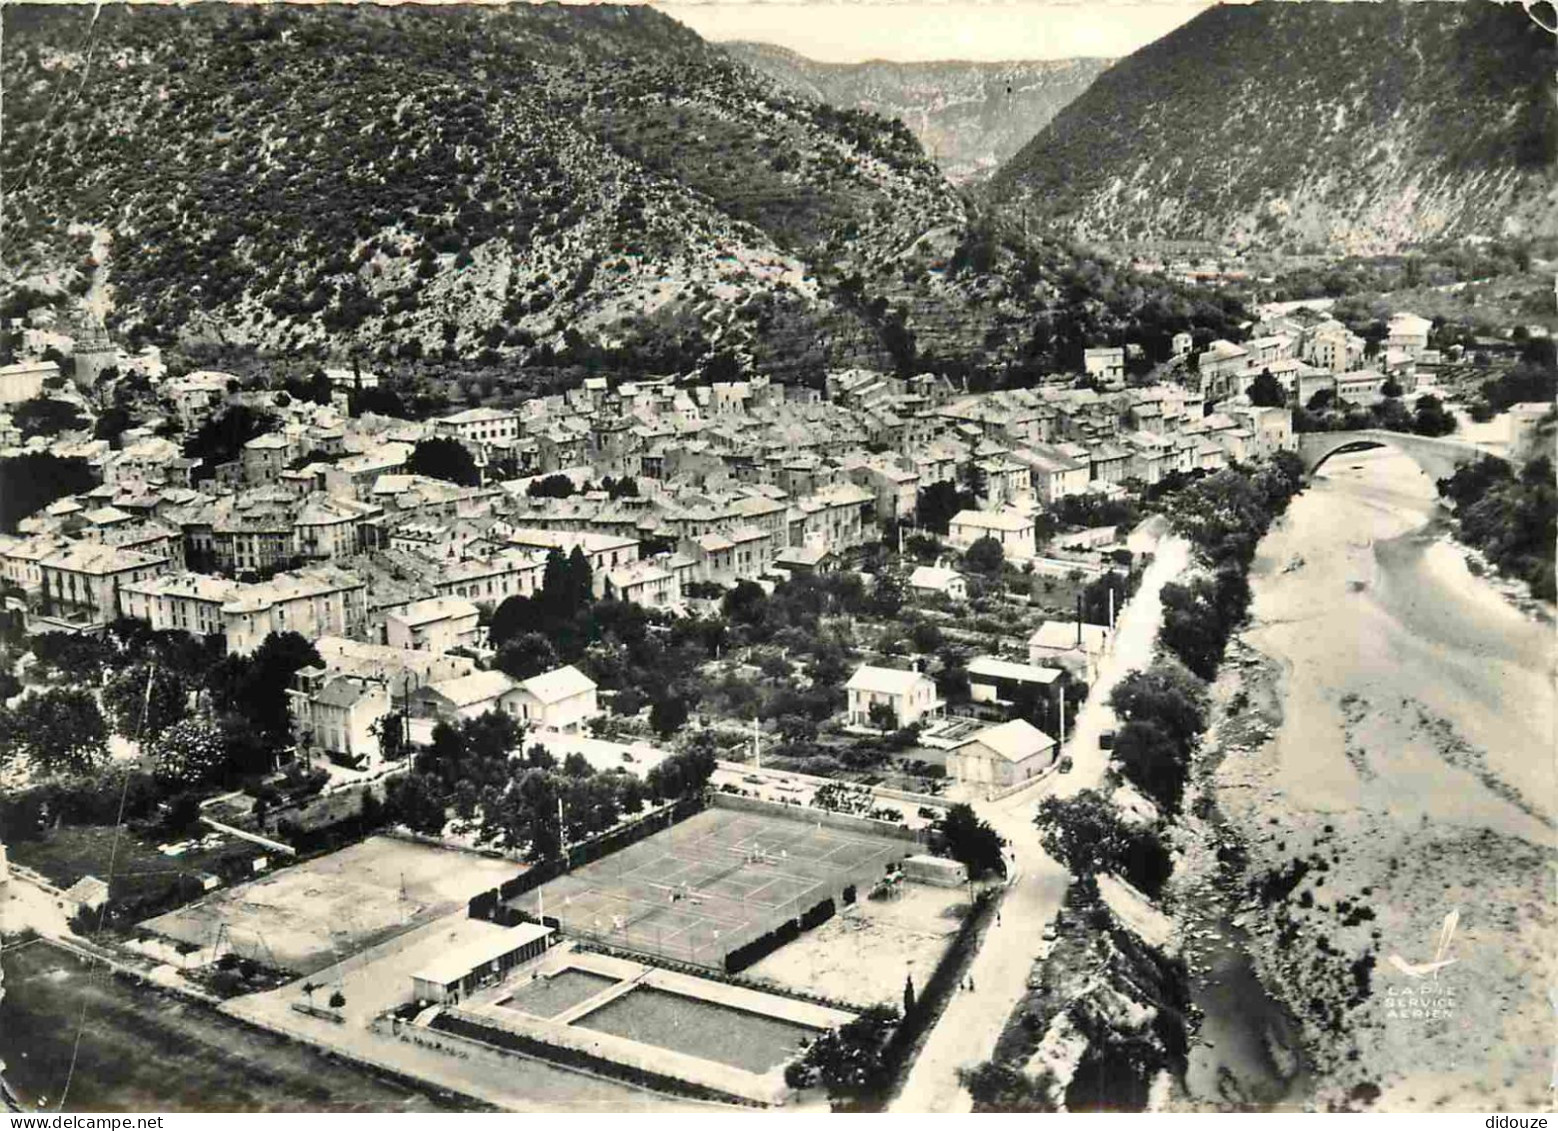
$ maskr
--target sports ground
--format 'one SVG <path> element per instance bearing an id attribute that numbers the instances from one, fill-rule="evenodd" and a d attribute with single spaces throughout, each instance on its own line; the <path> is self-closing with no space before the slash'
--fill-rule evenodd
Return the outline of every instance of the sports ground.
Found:
<path id="1" fill-rule="evenodd" d="M 722 967 L 726 954 L 854 885 L 862 898 L 891 863 L 913 853 L 914 845 L 894 838 L 825 827 L 808 819 L 803 810 L 792 818 L 710 808 L 666 830 L 507 901 L 513 907 L 559 920 L 566 934 L 594 939 L 608 946 L 709 967 Z"/>
<path id="2" fill-rule="evenodd" d="M 473 894 L 515 874 L 514 864 L 380 836 L 323 857 L 281 869 L 271 875 L 227 889 L 141 924 L 156 935 L 204 947 L 218 946 L 280 969 L 307 974 L 416 926 L 460 909 Z"/>

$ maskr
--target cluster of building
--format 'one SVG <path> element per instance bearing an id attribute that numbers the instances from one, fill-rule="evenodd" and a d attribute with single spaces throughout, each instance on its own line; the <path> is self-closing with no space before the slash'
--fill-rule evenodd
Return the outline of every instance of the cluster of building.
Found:
<path id="1" fill-rule="evenodd" d="M 1430 321 L 1405 311 L 1391 318 L 1387 336 L 1370 359 L 1364 339 L 1324 312 L 1303 306 L 1292 309 L 1279 308 L 1265 313 L 1254 327 L 1254 336 L 1240 344 L 1218 339 L 1196 356 L 1196 370 L 1206 398 L 1215 401 L 1248 396 L 1251 385 L 1265 372 L 1278 381 L 1289 402 L 1307 406 L 1322 391 L 1339 403 L 1366 406 L 1383 401 L 1387 384 L 1393 382 L 1404 394 L 1416 391 L 1420 383 L 1430 384 L 1443 359 L 1438 351 L 1429 349 Z"/>
<path id="2" fill-rule="evenodd" d="M 226 372 L 144 373 L 165 416 L 126 430 L 115 445 L 74 432 L 29 444 L 84 459 L 100 485 L 22 520 L 16 535 L 0 538 L 0 578 L 39 631 L 95 631 L 119 616 L 223 640 L 229 652 L 252 653 L 271 632 L 291 631 L 328 644 L 325 667 L 303 673 L 293 695 L 304 742 L 351 758 L 376 756 L 382 719 L 393 710 L 414 720 L 459 719 L 494 707 L 547 731 L 574 733 L 597 712 L 594 684 L 570 667 L 521 683 L 489 669 L 483 610 L 542 591 L 549 555 L 584 556 L 595 595 L 674 612 L 745 579 L 767 584 L 795 573 L 830 569 L 889 530 L 915 524 L 922 491 L 948 483 L 972 501 L 951 519 L 948 540 L 955 548 L 994 538 L 1010 561 L 1043 563 L 1035 521 L 1061 499 L 1090 492 L 1117 494 L 1175 473 L 1217 468 L 1293 446 L 1289 411 L 1251 405 L 1232 369 L 1204 362 L 1200 389 L 1177 383 L 1124 388 L 1130 347 L 1088 351 L 1088 388 L 1069 377 L 1028 389 L 972 393 L 932 374 L 906 378 L 858 369 L 829 374 L 824 390 L 774 384 L 765 378 L 693 386 L 669 378 L 609 384 L 602 378 L 512 407 L 480 406 L 421 421 L 350 412 L 350 392 L 379 384 L 361 369 L 328 370 L 329 404 L 250 387 Z M 217 467 L 201 467 L 176 440 L 236 403 L 266 411 L 278 424 Z M 482 483 L 470 487 L 412 472 L 418 445 L 439 438 L 465 447 Z M 927 566 L 910 585 L 958 599 L 964 583 L 954 570 Z M 1283 353 L 1249 343 L 1243 357 L 1280 366 Z M 74 390 L 84 408 L 105 368 Z M 926 714 L 932 704 L 900 703 L 903 719 Z M 98 338 L 77 328 L 90 354 Z"/>

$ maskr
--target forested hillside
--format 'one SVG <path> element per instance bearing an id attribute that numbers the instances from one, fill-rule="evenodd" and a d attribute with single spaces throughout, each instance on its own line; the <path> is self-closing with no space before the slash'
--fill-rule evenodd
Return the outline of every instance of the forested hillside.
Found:
<path id="1" fill-rule="evenodd" d="M 1081 234 L 1118 239 L 1212 239 L 1381 252 L 1428 238 L 1558 233 L 1558 197 L 1554 193 L 1553 40 L 1516 5 L 1479 1 L 1442 3 L 1266 3 L 1215 7 L 1114 66 L 995 176 L 996 195 Z"/>

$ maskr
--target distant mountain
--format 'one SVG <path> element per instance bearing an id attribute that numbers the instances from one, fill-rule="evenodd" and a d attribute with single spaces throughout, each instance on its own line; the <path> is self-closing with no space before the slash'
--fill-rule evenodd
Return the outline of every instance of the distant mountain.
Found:
<path id="1" fill-rule="evenodd" d="M 797 96 L 846 108 L 868 111 L 904 122 L 953 181 L 983 180 L 1014 154 L 1111 64 L 1111 60 L 1086 58 L 1050 61 L 980 62 L 944 61 L 905 63 L 873 61 L 856 64 L 821 63 L 776 45 L 731 41 L 722 45 L 729 54 L 764 73 Z"/>
<path id="2" fill-rule="evenodd" d="M 1210 9 L 1111 68 L 999 171 L 991 186 L 997 200 L 1026 206 L 1082 236 L 1117 239 L 1201 239 L 1374 252 L 1429 239 L 1470 235 L 1558 234 L 1558 202 L 1553 175 L 1555 125 L 1552 39 L 1516 5 L 1484 2 L 1287 3 L 1266 1 Z"/>

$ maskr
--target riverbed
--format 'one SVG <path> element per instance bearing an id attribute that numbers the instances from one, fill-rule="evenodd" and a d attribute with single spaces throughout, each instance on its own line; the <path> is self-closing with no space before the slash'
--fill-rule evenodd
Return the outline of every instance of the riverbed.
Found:
<path id="1" fill-rule="evenodd" d="M 1545 995 L 1552 980 L 1555 703 L 1553 625 L 1512 606 L 1491 582 L 1473 574 L 1445 531 L 1433 485 L 1408 457 L 1383 450 L 1332 459 L 1262 542 L 1251 576 L 1254 599 L 1243 643 L 1270 660 L 1257 669 L 1281 705 L 1271 738 L 1224 753 L 1213 780 L 1219 810 L 1250 851 L 1247 879 L 1301 867 L 1304 878 L 1252 919 L 1252 945 L 1262 980 L 1295 1007 L 1314 1058 L 1315 1103 L 1395 1111 L 1535 1108 L 1546 1103 L 1553 1014 Z"/>

